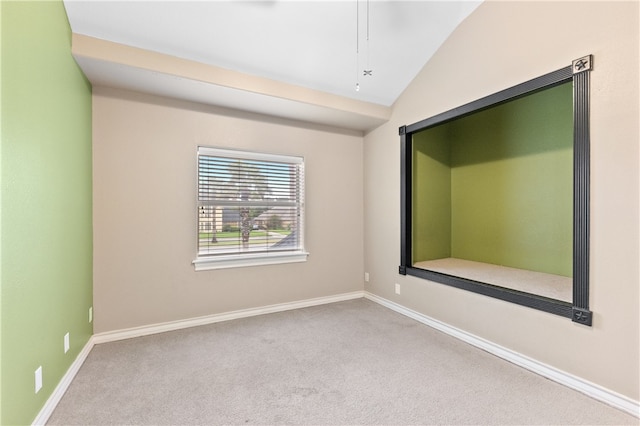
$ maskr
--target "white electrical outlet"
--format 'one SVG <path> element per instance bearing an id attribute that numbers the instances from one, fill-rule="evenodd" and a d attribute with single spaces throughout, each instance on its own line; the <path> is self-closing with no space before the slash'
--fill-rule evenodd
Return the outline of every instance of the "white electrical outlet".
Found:
<path id="1" fill-rule="evenodd" d="M 42 366 L 39 366 L 35 371 L 35 393 L 38 393 L 42 387 Z"/>
<path id="2" fill-rule="evenodd" d="M 399 295 L 400 293 L 401 295 L 401 289 L 400 284 L 396 283 L 395 283 L 395 293 Z"/>
<path id="3" fill-rule="evenodd" d="M 364 273 L 364 278 L 365 282 L 369 282 L 369 273 L 367 272 Z"/>
<path id="4" fill-rule="evenodd" d="M 93 309 L 91 306 L 89 309 L 89 323 L 91 323 L 93 319 Z"/>
<path id="5" fill-rule="evenodd" d="M 69 332 L 67 332 L 64 336 L 64 353 L 67 353 L 69 350 L 70 345 L 69 342 Z"/>

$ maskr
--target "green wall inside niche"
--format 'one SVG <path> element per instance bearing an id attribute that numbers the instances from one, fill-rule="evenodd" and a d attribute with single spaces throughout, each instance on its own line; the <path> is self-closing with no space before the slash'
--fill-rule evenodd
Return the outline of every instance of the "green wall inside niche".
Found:
<path id="1" fill-rule="evenodd" d="M 419 173 L 414 174 L 412 216 L 418 219 L 413 222 L 413 257 L 417 260 L 427 260 L 451 257 L 451 224 L 452 218 L 451 189 L 451 152 L 448 140 L 448 125 L 434 127 L 413 137 L 413 170 Z"/>
<path id="2" fill-rule="evenodd" d="M 573 210 L 573 99 L 572 86 L 570 82 L 427 129 L 413 135 L 413 198 L 412 248 L 413 262 L 451 257 L 567 276 L 572 276 Z"/>

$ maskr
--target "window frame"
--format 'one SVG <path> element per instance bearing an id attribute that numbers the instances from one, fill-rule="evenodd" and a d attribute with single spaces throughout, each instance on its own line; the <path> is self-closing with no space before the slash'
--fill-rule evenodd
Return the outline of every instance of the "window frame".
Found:
<path id="1" fill-rule="evenodd" d="M 269 153 L 203 146 L 198 146 L 196 158 L 196 223 L 195 228 L 196 232 L 195 243 L 196 258 L 192 262 L 196 271 L 279 264 L 306 262 L 309 254 L 305 249 L 304 229 L 305 225 L 305 168 L 304 157 L 300 156 L 273 154 Z M 298 239 L 299 243 L 292 250 L 280 250 L 257 252 L 248 251 L 244 252 L 211 254 L 201 254 L 199 245 L 200 231 L 200 208 L 208 204 L 201 200 L 199 195 L 200 175 L 200 156 L 224 158 L 240 160 L 274 162 L 295 165 L 300 168 L 301 175 L 298 181 L 299 194 L 296 206 L 299 210 L 298 225 L 296 229 L 299 234 Z"/>

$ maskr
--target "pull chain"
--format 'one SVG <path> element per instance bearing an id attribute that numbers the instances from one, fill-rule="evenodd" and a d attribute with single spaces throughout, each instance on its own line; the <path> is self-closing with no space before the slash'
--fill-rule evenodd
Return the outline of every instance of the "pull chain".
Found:
<path id="1" fill-rule="evenodd" d="M 355 90 L 358 91 L 360 90 L 359 79 L 359 0 L 356 0 L 356 81 Z"/>

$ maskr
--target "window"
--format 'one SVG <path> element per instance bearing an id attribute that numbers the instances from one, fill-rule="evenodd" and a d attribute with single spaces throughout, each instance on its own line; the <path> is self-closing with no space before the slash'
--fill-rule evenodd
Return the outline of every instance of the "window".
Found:
<path id="1" fill-rule="evenodd" d="M 304 158 L 298 157 L 199 147 L 198 152 L 198 185 L 197 208 L 198 221 L 197 236 L 197 259 L 193 262 L 196 270 L 200 270 L 305 261 L 308 254 L 304 249 Z"/>

